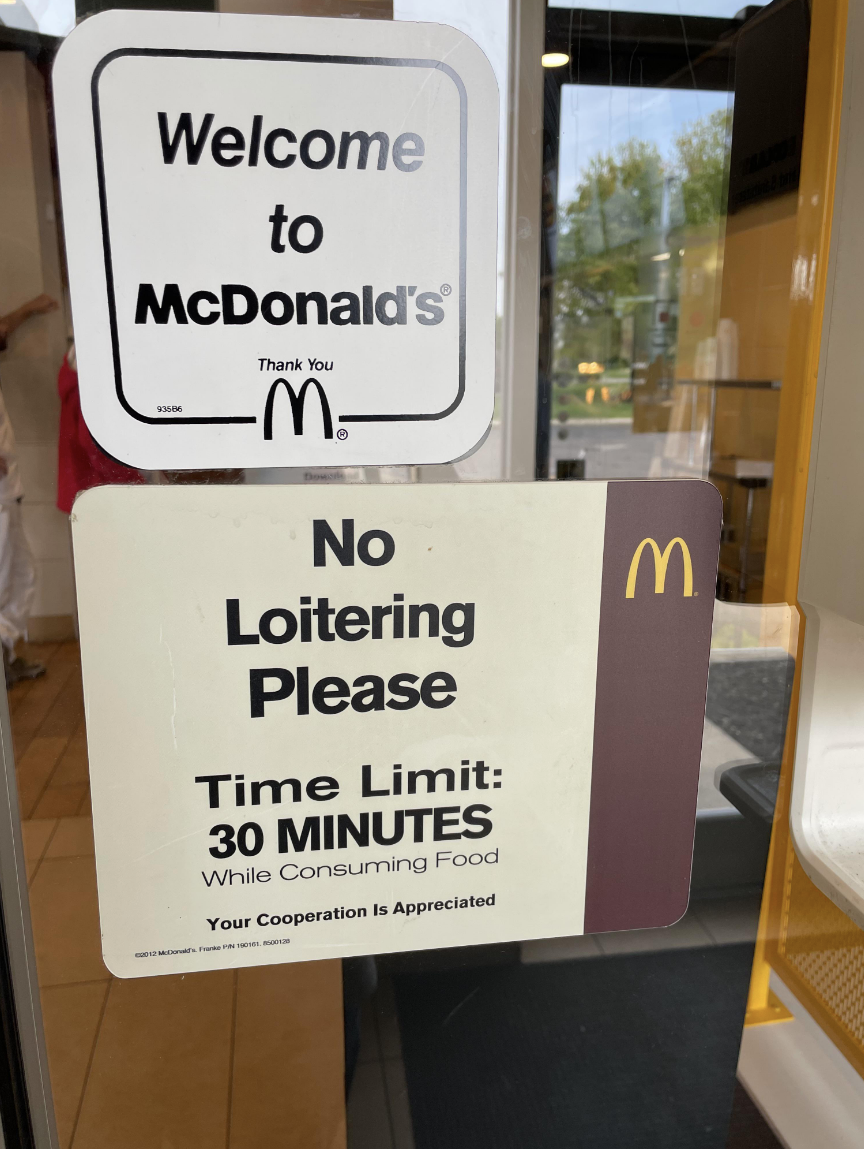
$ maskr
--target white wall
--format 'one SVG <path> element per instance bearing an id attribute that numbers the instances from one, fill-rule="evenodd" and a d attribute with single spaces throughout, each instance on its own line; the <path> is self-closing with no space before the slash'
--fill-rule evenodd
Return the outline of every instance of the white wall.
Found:
<path id="1" fill-rule="evenodd" d="M 71 637 L 75 598 L 67 519 L 55 508 L 59 409 L 56 381 L 68 338 L 65 304 L 59 312 L 34 318 L 11 337 L 8 350 L 0 355 L 0 384 L 17 439 L 25 492 L 24 524 L 36 558 L 38 582 L 31 629 L 33 639 Z M 63 302 L 44 86 L 40 74 L 21 52 L 0 52 L 0 303 L 0 315 L 8 312 L 44 291 Z"/>

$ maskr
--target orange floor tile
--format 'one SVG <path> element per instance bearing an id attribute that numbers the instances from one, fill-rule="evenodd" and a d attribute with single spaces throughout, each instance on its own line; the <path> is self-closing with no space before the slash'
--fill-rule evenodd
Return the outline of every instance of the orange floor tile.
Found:
<path id="1" fill-rule="evenodd" d="M 345 1149 L 340 962 L 324 962 L 124 980 L 113 978 L 102 963 L 79 655 L 75 643 L 31 645 L 28 654 L 47 663 L 45 677 L 13 688 L 9 695 L 37 962 L 60 1149 L 317 1149 Z"/>

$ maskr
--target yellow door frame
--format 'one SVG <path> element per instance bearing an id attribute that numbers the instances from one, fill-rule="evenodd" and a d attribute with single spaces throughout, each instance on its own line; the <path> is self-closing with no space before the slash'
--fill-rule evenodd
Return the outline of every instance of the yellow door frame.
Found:
<path id="1" fill-rule="evenodd" d="M 813 419 L 824 314 L 835 184 L 840 136 L 848 0 L 813 0 L 805 119 L 791 287 L 790 330 L 779 412 L 765 573 L 764 601 L 796 603 L 806 500 Z M 786 958 L 785 945 L 790 926 L 790 892 L 792 880 L 808 882 L 795 859 L 789 831 L 789 803 L 796 737 L 800 660 L 805 630 L 802 616 L 794 683 L 745 1024 L 754 1025 L 792 1017 L 771 991 L 768 979 L 773 968 L 857 1068 L 864 1074 L 864 1050 L 818 992 Z M 811 895 L 824 899 L 814 886 Z"/>

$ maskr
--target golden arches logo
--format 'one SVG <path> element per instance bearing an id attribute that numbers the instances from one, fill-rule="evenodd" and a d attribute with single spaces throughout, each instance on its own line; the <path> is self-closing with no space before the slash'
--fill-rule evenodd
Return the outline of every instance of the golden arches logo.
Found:
<path id="1" fill-rule="evenodd" d="M 672 551 L 676 545 L 680 546 L 684 568 L 684 580 L 683 597 L 693 597 L 693 577 L 691 556 L 686 542 L 681 537 L 675 537 L 668 544 L 662 553 L 654 538 L 644 538 L 635 551 L 630 566 L 626 586 L 626 598 L 634 598 L 639 565 L 644 549 L 650 546 L 654 556 L 655 578 L 655 594 L 664 593 L 667 570 Z"/>

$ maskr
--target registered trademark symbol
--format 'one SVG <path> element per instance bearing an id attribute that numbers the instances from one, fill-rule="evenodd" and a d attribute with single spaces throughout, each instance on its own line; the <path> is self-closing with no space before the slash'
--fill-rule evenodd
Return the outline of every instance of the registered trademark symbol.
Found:
<path id="1" fill-rule="evenodd" d="M 440 293 L 444 296 L 449 296 L 452 292 L 452 288 L 449 284 L 445 283 L 440 286 Z"/>
<path id="2" fill-rule="evenodd" d="M 340 428 L 337 432 L 337 439 L 343 441 L 348 438 L 348 433 L 346 429 Z"/>

